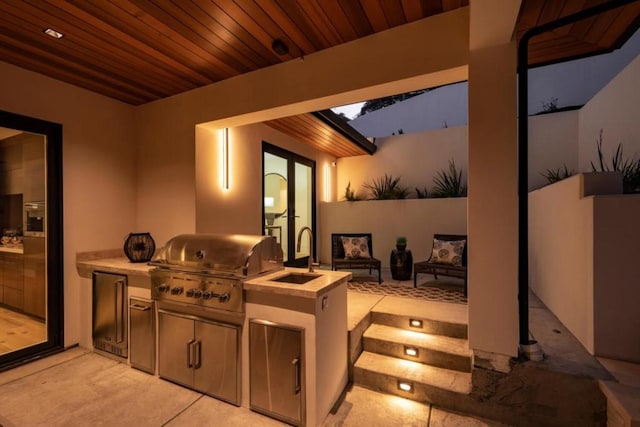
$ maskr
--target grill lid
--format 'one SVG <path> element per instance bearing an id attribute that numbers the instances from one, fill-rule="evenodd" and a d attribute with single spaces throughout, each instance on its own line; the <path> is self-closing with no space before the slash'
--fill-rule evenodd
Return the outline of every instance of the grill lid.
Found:
<path id="1" fill-rule="evenodd" d="M 159 251 L 157 257 L 149 264 L 161 267 L 218 274 L 228 274 L 236 276 L 252 276 L 283 268 L 283 252 L 275 237 L 254 235 L 200 234 L 183 234 L 174 237 Z"/>

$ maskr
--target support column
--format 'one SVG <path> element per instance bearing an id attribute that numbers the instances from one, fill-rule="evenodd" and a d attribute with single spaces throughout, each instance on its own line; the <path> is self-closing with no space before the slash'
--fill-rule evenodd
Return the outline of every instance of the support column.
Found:
<path id="1" fill-rule="evenodd" d="M 510 43 L 477 49 L 470 52 L 469 76 L 468 221 L 469 251 L 469 336 L 470 346 L 479 356 L 484 352 L 516 357 L 518 346 L 518 253 L 517 180 L 517 155 L 516 42 Z"/>

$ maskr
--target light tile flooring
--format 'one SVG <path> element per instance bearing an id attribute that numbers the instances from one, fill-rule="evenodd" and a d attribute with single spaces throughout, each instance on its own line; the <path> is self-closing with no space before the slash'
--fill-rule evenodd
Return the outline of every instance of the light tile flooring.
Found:
<path id="1" fill-rule="evenodd" d="M 279 422 L 244 408 L 239 408 L 136 370 L 116 361 L 81 348 L 75 348 L 0 374 L 0 427 L 134 425 L 138 427 L 155 426 L 283 426 Z M 497 426 L 494 423 L 447 412 L 435 407 L 353 386 L 335 414 L 331 414 L 325 421 L 324 426 L 426 426 Z M 563 364 L 553 368 L 579 373 L 586 373 L 596 377 L 610 375 L 595 359 L 576 349 L 580 347 L 561 324 L 532 294 L 530 298 L 531 334 L 540 342 L 546 354 L 553 354 L 551 359 L 562 360 Z M 402 305 L 407 300 L 390 297 L 348 292 L 349 330 L 353 328 L 376 304 L 388 305 L 398 299 Z M 638 365 L 610 364 L 609 371 L 617 370 L 616 375 L 633 375 L 632 380 L 638 382 Z M 455 304 L 434 303 L 448 313 Z M 460 316 L 466 316 L 466 306 L 458 306 L 460 312 Z M 399 286 L 413 286 L 410 282 L 395 282 Z M 388 276 L 385 281 L 392 282 Z"/>
<path id="2" fill-rule="evenodd" d="M 46 337 L 46 326 L 44 322 L 23 314 L 15 312 L 6 308 L 0 307 L 0 354 L 3 354 L 30 346 L 45 341 Z"/>
<path id="3" fill-rule="evenodd" d="M 131 368 L 127 365 L 81 348 L 76 347 L 67 351 L 0 374 L 0 427 L 45 426 L 186 426 L 244 426 L 261 427 L 280 426 L 284 424 L 244 408 L 234 406 Z M 497 424 L 444 411 L 435 407 L 353 386 L 337 411 L 325 420 L 324 426 L 368 426 L 372 427 L 415 426 L 435 427 L 446 426 L 496 426 Z"/>
<path id="4" fill-rule="evenodd" d="M 249 426 L 256 427 L 285 425 L 245 408 L 234 406 L 131 368 L 125 364 L 81 348 L 74 348 L 64 352 L 0 374 L 0 427 L 47 426 L 108 426 L 133 425 L 138 427 L 155 426 Z M 430 427 L 459 426 L 494 426 L 498 424 L 445 411 L 435 407 L 353 386 L 335 414 L 330 414 L 323 426 L 367 426 L 371 427 L 418 426 Z M 373 306 L 384 300 L 384 296 L 348 293 L 349 328 L 361 320 Z"/>

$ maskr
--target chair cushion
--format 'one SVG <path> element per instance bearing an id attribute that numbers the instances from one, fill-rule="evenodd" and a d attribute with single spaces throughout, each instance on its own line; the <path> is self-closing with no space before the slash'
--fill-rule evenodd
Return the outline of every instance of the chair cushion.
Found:
<path id="1" fill-rule="evenodd" d="M 345 259 L 352 259 L 371 258 L 368 246 L 368 240 L 366 236 L 354 237 L 348 237 L 342 236 L 341 238 L 344 250 L 345 255 Z"/>
<path id="2" fill-rule="evenodd" d="M 441 240 L 434 238 L 432 253 L 431 257 L 429 261 L 432 263 L 444 264 L 456 266 L 462 266 L 462 255 L 466 244 L 466 240 Z"/>

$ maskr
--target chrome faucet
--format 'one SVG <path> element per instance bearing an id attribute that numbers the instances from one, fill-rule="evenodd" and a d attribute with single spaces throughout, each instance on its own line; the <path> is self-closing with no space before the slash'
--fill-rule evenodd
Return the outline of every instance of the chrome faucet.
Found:
<path id="1" fill-rule="evenodd" d="M 309 235 L 309 249 L 308 272 L 314 272 L 313 265 L 313 233 L 310 227 L 306 226 L 301 228 L 298 234 L 297 239 L 297 247 L 296 252 L 300 252 L 302 236 L 304 231 L 307 230 Z"/>

